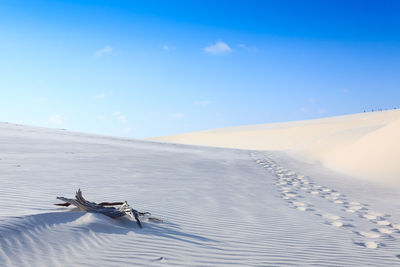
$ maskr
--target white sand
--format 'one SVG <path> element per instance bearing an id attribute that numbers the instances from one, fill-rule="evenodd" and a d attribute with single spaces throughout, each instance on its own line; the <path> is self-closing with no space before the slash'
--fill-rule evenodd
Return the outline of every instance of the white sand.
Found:
<path id="1" fill-rule="evenodd" d="M 339 175 L 323 167 L 298 161 L 281 152 L 262 152 L 169 144 L 114 138 L 0 123 L 0 266 L 307 266 L 397 266 L 400 262 L 400 197 L 397 189 L 383 188 Z M 51 203 L 57 203 L 56 196 L 72 197 L 78 188 L 82 189 L 85 197 L 92 201 L 126 201 L 139 210 L 152 212 L 153 216 L 163 219 L 164 223 L 144 222 L 142 230 L 126 218 L 112 219 L 100 214 L 84 213 L 71 208 L 56 207 Z"/>
<path id="2" fill-rule="evenodd" d="M 390 185 L 400 186 L 400 110 L 391 110 L 393 111 L 372 112 L 314 120 L 235 127 L 149 139 L 155 141 L 234 148 L 258 150 L 269 150 L 288 151 L 296 158 L 311 162 L 319 162 L 331 169 L 361 178 Z"/>

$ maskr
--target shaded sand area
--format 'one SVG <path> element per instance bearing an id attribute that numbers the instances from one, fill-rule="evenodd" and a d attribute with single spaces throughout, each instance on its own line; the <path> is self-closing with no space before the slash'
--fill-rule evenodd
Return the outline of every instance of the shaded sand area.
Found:
<path id="1" fill-rule="evenodd" d="M 268 150 L 285 151 L 295 158 L 314 163 L 320 163 L 329 168 L 359 178 L 392 185 L 400 186 L 400 109 L 380 112 L 372 112 L 313 120 L 234 127 L 155 138 L 149 138 L 156 141 L 211 146 L 258 150 Z"/>
<path id="2" fill-rule="evenodd" d="M 272 266 L 395 266 L 400 264 L 400 211 L 398 190 L 363 182 L 329 170 L 322 166 L 297 160 L 283 152 L 233 149 L 171 144 L 115 138 L 1 123 L 0 128 L 0 241 L 0 266 Z M 53 207 L 57 196 L 72 197 L 79 187 L 90 201 L 128 201 L 135 209 L 152 212 L 153 216 L 163 219 L 163 223 L 144 221 L 142 230 L 127 218 L 111 219 L 101 214 L 85 213 L 72 208 Z"/>

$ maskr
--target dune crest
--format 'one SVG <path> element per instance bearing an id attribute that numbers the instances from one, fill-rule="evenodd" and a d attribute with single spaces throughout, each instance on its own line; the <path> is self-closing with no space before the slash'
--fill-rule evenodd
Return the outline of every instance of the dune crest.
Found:
<path id="1" fill-rule="evenodd" d="M 313 120 L 255 125 L 217 129 L 213 130 L 162 137 L 151 138 L 147 140 L 187 144 L 257 150 L 270 150 L 287 151 L 303 160 L 322 163 L 326 167 L 363 179 L 371 180 L 391 185 L 400 185 L 400 160 L 397 154 L 400 149 L 400 109 L 380 112 L 371 112 Z"/>

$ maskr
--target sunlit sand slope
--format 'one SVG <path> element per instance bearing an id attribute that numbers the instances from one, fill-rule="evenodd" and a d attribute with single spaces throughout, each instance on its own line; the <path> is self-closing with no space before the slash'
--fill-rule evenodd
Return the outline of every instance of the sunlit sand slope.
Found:
<path id="1" fill-rule="evenodd" d="M 397 156 L 400 150 L 400 110 L 373 112 L 313 120 L 225 128 L 207 131 L 155 138 L 150 139 L 155 141 L 223 147 L 260 150 L 285 150 L 304 160 L 319 162 L 332 169 L 362 178 L 390 184 L 400 185 L 400 157 Z"/>

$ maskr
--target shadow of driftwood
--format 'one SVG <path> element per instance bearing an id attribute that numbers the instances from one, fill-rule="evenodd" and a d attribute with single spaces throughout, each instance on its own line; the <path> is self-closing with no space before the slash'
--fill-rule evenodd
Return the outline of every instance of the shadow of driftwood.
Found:
<path id="1" fill-rule="evenodd" d="M 114 219 L 108 217 L 102 214 L 82 212 L 73 210 L 68 212 L 55 212 L 17 217 L 13 217 L 6 220 L 0 221 L 0 238 L 18 238 L 18 235 L 30 233 L 37 233 L 43 231 L 50 231 L 54 228 L 72 228 L 80 231 L 84 233 L 89 232 L 124 235 L 133 232 L 144 235 L 149 235 L 172 239 L 182 242 L 185 242 L 200 246 L 209 246 L 213 243 L 218 243 L 218 241 L 202 236 L 181 231 L 179 225 L 167 222 L 160 223 L 154 222 L 143 222 L 143 228 L 139 228 L 136 223 L 125 217 Z"/>

